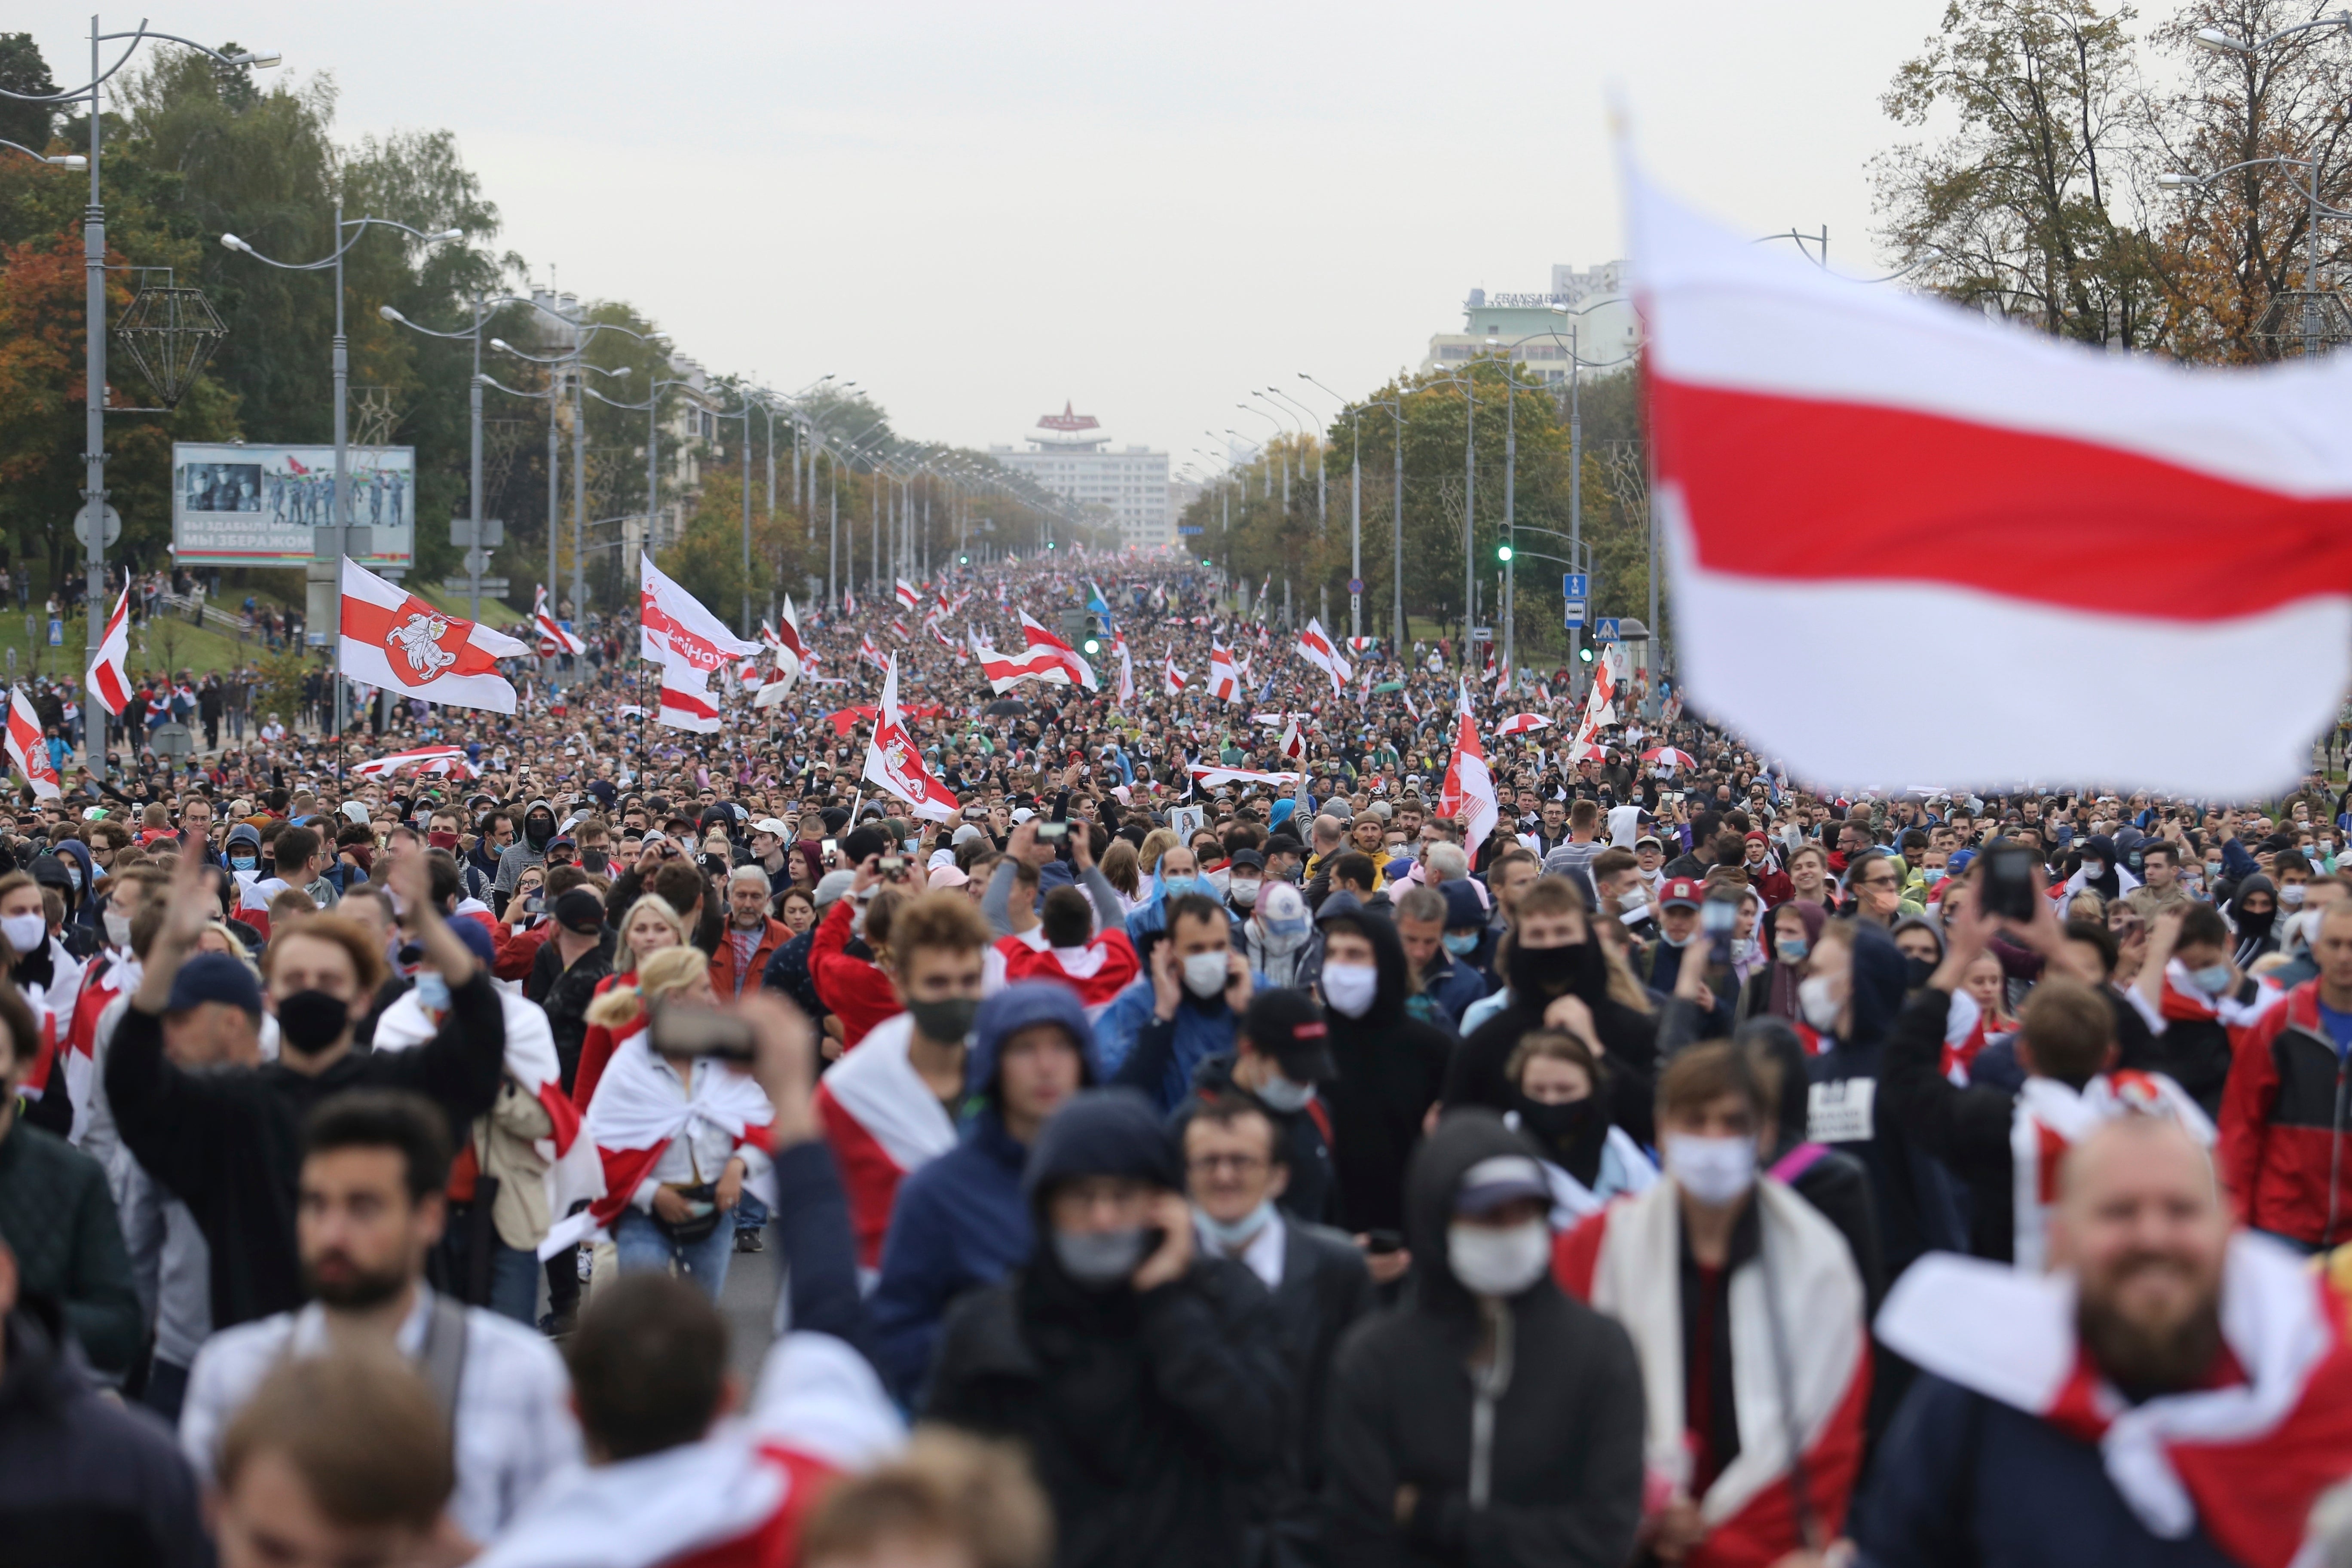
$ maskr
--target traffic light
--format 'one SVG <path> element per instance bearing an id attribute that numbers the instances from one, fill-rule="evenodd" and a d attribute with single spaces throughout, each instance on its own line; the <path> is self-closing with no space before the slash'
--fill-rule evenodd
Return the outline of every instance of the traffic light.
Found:
<path id="1" fill-rule="evenodd" d="M 971 559 L 968 554 L 963 554 L 959 556 L 959 565 L 969 565 Z"/>
<path id="2" fill-rule="evenodd" d="M 1578 657 L 1580 661 L 1586 664 L 1591 664 L 1594 658 L 1594 649 L 1589 646 L 1580 646 L 1578 649 Z"/>
<path id="3" fill-rule="evenodd" d="M 1101 616 L 1089 612 L 1086 616 L 1081 651 L 1091 658 L 1099 654 L 1102 647 L 1102 636 Z"/>
<path id="4" fill-rule="evenodd" d="M 1054 551 L 1056 547 L 1056 542 L 1048 540 L 1046 546 L 1049 552 Z"/>
<path id="5" fill-rule="evenodd" d="M 1498 562 L 1508 563 L 1513 559 L 1513 547 L 1510 542 L 1507 539 L 1498 544 L 1496 554 Z"/>

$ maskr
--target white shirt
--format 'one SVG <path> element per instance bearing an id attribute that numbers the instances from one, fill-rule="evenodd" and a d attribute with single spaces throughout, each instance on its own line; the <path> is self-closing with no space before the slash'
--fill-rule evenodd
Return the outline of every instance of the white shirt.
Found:
<path id="1" fill-rule="evenodd" d="M 698 1116 L 668 1144 L 631 1197 L 635 1207 L 650 1214 L 656 1192 L 663 1185 L 690 1186 L 719 1180 L 730 1160 L 740 1156 L 745 1163 L 747 1179 L 765 1173 L 771 1163 L 762 1152 L 748 1142 L 739 1146 L 730 1132 Z M 730 1070 L 710 1057 L 694 1059 L 695 1086 L 678 1077 L 667 1058 L 647 1052 L 655 1071 L 676 1086 L 681 1102 L 691 1098 L 692 1089 L 704 1076 Z"/>
<path id="2" fill-rule="evenodd" d="M 1286 1227 L 1281 1209 L 1272 1208 L 1270 1219 L 1244 1247 L 1238 1254 L 1227 1252 L 1221 1247 L 1214 1248 L 1225 1256 L 1241 1262 L 1261 1279 L 1269 1291 L 1278 1289 L 1285 1277 Z"/>
<path id="3" fill-rule="evenodd" d="M 467 1342 L 454 1415 L 456 1488 L 447 1512 L 476 1542 L 488 1542 L 509 1522 L 549 1475 L 583 1459 L 582 1439 L 568 1403 L 569 1377 L 557 1350 L 536 1331 L 480 1308 L 467 1309 Z M 180 1425 L 181 1446 L 201 1479 L 211 1481 L 221 1438 L 236 1415 L 291 1347 L 299 1353 L 318 1353 L 328 1348 L 324 1309 L 315 1301 L 291 1313 L 282 1313 L 226 1330 L 207 1341 L 194 1360 Z M 434 1294 L 420 1282 L 413 1309 L 395 1337 L 400 1353 L 413 1360 L 422 1352 Z"/>

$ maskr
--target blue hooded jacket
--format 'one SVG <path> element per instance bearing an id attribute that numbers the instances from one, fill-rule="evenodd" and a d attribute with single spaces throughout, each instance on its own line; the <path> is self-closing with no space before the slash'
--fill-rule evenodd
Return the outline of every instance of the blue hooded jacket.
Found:
<path id="1" fill-rule="evenodd" d="M 1011 1036 L 1039 1024 L 1060 1025 L 1083 1052 L 1082 1084 L 1099 1082 L 1093 1058 L 1093 1037 L 1075 992 L 1056 981 L 1038 980 L 1014 984 L 982 1005 L 966 1062 L 966 1090 L 970 1102 L 958 1146 L 911 1173 L 899 1187 L 880 1259 L 879 1279 L 868 1305 L 878 1342 L 877 1361 L 896 1396 L 910 1402 L 925 1381 L 944 1313 L 956 1298 L 974 1287 L 994 1283 L 1028 1258 L 1034 1246 L 1034 1229 L 1021 1182 L 1029 1150 L 1012 1137 L 1003 1122 L 997 1072 L 1002 1046 Z"/>

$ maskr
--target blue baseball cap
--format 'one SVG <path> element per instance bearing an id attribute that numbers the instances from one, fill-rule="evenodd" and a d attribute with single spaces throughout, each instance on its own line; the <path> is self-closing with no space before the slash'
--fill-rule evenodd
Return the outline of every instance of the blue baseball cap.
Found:
<path id="1" fill-rule="evenodd" d="M 188 958 L 174 974 L 165 1010 L 179 1013 L 206 1003 L 231 1005 L 257 1019 L 262 1011 L 262 998 L 258 982 L 250 967 L 240 959 L 227 953 L 198 953 Z"/>

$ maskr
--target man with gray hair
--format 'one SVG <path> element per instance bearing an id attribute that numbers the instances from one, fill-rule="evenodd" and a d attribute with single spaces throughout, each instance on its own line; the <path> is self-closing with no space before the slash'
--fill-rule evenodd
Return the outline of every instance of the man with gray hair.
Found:
<path id="1" fill-rule="evenodd" d="M 756 862 L 733 868 L 725 882 L 727 921 L 723 938 L 714 960 L 711 977 L 714 991 L 723 1001 L 736 998 L 763 973 L 772 954 L 793 936 L 789 928 L 768 913 L 772 885 L 769 872 Z"/>

